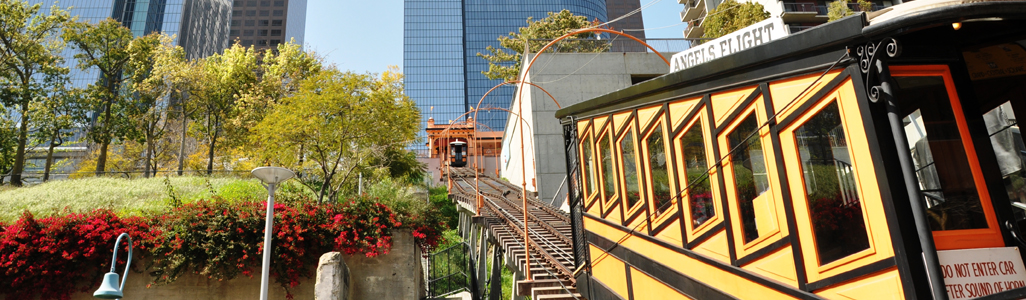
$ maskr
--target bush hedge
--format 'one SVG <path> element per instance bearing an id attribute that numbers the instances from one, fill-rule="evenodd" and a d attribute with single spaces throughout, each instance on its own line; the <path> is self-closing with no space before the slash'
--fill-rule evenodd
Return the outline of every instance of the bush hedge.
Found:
<path id="1" fill-rule="evenodd" d="M 265 202 L 245 201 L 226 201 L 215 196 L 211 199 L 186 204 L 168 211 L 141 217 L 119 217 L 110 209 L 98 209 L 85 213 L 69 213 L 38 219 L 26 210 L 18 220 L 10 224 L 0 223 L 0 295 L 7 295 L 9 299 L 31 299 L 37 294 L 43 299 L 69 299 L 74 291 L 90 291 L 110 267 L 111 246 L 119 233 L 128 232 L 132 237 L 137 260 L 150 261 L 150 266 L 139 266 L 136 271 L 148 270 L 155 284 L 173 283 L 180 275 L 191 272 L 219 280 L 230 280 L 240 275 L 252 277 L 255 269 L 259 269 L 262 253 Z M 436 246 L 445 225 L 439 212 L 435 208 L 418 214 L 396 211 L 370 198 L 363 197 L 336 204 L 311 205 L 307 204 L 286 205 L 276 203 L 273 248 L 274 262 L 271 273 L 292 299 L 290 289 L 298 286 L 300 277 L 312 277 L 320 252 L 339 251 L 350 255 L 361 254 L 369 257 L 389 253 L 392 229 L 410 229 L 419 245 L 424 249 Z"/>

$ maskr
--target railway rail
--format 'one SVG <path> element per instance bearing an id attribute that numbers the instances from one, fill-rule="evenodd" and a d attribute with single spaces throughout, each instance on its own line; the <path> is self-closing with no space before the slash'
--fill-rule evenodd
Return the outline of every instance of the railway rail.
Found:
<path id="1" fill-rule="evenodd" d="M 576 291 L 573 273 L 575 269 L 571 237 L 572 232 L 568 215 L 549 206 L 531 195 L 527 195 L 527 221 L 528 239 L 526 248 L 524 241 L 524 214 L 521 188 L 511 183 L 481 174 L 477 177 L 479 182 L 475 184 L 475 174 L 470 169 L 454 168 L 450 176 L 453 183 L 450 193 L 456 201 L 469 210 L 476 211 L 476 196 L 479 187 L 483 202 L 480 213 L 481 221 L 496 239 L 497 243 L 503 247 L 509 261 L 523 273 L 530 267 L 533 281 L 520 283 L 520 295 L 529 295 L 538 300 L 556 300 L 583 299 Z M 526 255 L 530 255 L 530 265 L 526 264 Z"/>

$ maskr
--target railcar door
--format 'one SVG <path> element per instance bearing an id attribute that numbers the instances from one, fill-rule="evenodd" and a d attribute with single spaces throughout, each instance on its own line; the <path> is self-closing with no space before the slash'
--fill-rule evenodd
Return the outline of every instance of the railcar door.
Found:
<path id="1" fill-rule="evenodd" d="M 1021 237 L 1022 232 L 1011 232 L 1013 223 L 1026 227 L 1026 152 L 1017 121 L 1026 111 L 1026 40 L 1014 42 L 976 46 L 963 49 L 964 65 L 903 65 L 890 67 L 895 89 L 895 98 L 902 115 L 906 135 L 928 220 L 938 250 L 1024 246 L 1005 238 L 1004 230 Z M 1002 180 L 1002 184 L 994 184 L 997 178 Z M 1016 208 L 1011 212 L 1007 211 L 1010 206 Z"/>

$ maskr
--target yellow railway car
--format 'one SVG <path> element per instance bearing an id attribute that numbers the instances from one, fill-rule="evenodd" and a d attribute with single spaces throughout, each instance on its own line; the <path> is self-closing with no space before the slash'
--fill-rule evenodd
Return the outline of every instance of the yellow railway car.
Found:
<path id="1" fill-rule="evenodd" d="M 1026 1 L 946 1 L 916 0 L 878 12 L 852 16 L 727 55 L 727 49 L 679 59 L 686 68 L 558 111 L 555 116 L 563 122 L 568 166 L 577 289 L 588 299 L 972 299 L 1017 299 L 1026 297 L 1026 272 L 1023 268 L 1023 231 L 1026 226 L 1026 154 L 1016 119 L 1026 117 Z"/>

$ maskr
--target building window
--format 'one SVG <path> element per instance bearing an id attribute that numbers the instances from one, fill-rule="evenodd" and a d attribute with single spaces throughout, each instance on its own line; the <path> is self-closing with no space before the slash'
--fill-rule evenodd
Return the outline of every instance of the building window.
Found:
<path id="1" fill-rule="evenodd" d="M 756 198 L 766 192 L 769 188 L 767 171 L 760 137 L 755 134 L 758 129 L 755 113 L 752 113 L 741 122 L 728 136 L 730 149 L 736 149 L 730 157 L 741 220 L 743 239 L 745 243 L 751 242 L 759 237 L 759 233 L 756 212 Z M 760 216 L 767 219 L 772 216 Z"/>
<path id="2" fill-rule="evenodd" d="M 284 11 L 282 10 L 274 10 L 274 16 L 284 16 Z"/>
<path id="3" fill-rule="evenodd" d="M 270 24 L 268 20 L 260 20 L 259 22 L 259 26 L 268 26 Z"/>
<path id="4" fill-rule="evenodd" d="M 270 11 L 266 10 L 261 10 L 259 15 L 262 16 L 268 16 L 270 15 Z"/>
<path id="5" fill-rule="evenodd" d="M 270 6 L 270 1 L 261 1 L 260 4 L 261 7 L 266 7 Z"/>
<path id="6" fill-rule="evenodd" d="M 239 10 L 234 10 L 233 12 L 233 16 L 241 16 L 243 15 L 243 11 Z"/>
<path id="7" fill-rule="evenodd" d="M 682 137 L 680 141 L 685 169 L 683 184 L 687 189 L 689 208 L 691 216 L 691 228 L 694 230 L 716 215 L 715 207 L 712 198 L 708 170 L 705 139 L 701 119 L 690 127 Z"/>
<path id="8" fill-rule="evenodd" d="M 261 36 L 268 36 L 268 30 L 258 30 L 258 35 Z"/>
<path id="9" fill-rule="evenodd" d="M 238 36 L 239 34 L 239 30 L 230 30 L 230 36 Z"/>
<path id="10" fill-rule="evenodd" d="M 249 10 L 251 11 L 246 11 L 246 16 L 256 16 L 257 11 L 253 10 Z"/>
<path id="11" fill-rule="evenodd" d="M 243 36 L 253 36 L 254 32 L 253 30 L 244 30 L 243 32 Z"/>
<path id="12" fill-rule="evenodd" d="M 234 1 L 233 3 L 233 7 L 240 7 L 244 6 L 244 1 Z"/>
<path id="13" fill-rule="evenodd" d="M 230 24 L 232 25 L 230 26 L 237 26 L 241 25 L 241 21 L 239 20 L 232 20 Z"/>
<path id="14" fill-rule="evenodd" d="M 258 40 L 256 45 L 259 46 L 266 46 L 268 45 L 268 41 L 266 40 Z"/>
<path id="15" fill-rule="evenodd" d="M 245 26 L 255 26 L 255 20 L 246 20 L 245 22 Z"/>
<path id="16" fill-rule="evenodd" d="M 637 167 L 637 162 L 633 130 L 632 121 L 628 121 L 628 129 L 620 143 L 621 152 L 623 163 L 622 167 L 625 179 L 625 194 L 624 198 L 627 204 L 627 209 L 633 208 L 640 199 L 639 179 Z"/>
<path id="17" fill-rule="evenodd" d="M 271 26 L 281 26 L 283 25 L 283 21 L 281 20 L 272 20 L 271 22 Z"/>
<path id="18" fill-rule="evenodd" d="M 271 36 L 280 36 L 282 35 L 282 31 L 280 30 L 271 30 L 270 33 Z"/>
<path id="19" fill-rule="evenodd" d="M 816 247 L 820 265 L 824 265 L 850 255 L 869 248 L 869 240 L 866 229 L 851 160 L 849 156 L 845 134 L 842 126 L 838 104 L 834 102 L 822 109 L 795 131 L 805 188 Z"/>
<path id="20" fill-rule="evenodd" d="M 251 40 L 241 40 L 240 45 L 245 46 L 251 46 L 253 43 L 253 41 Z"/>
<path id="21" fill-rule="evenodd" d="M 257 1 L 248 1 L 246 6 L 253 7 L 257 6 Z"/>
<path id="22" fill-rule="evenodd" d="M 285 5 L 285 1 L 274 1 L 274 6 L 277 7 L 284 7 Z"/>
<path id="23" fill-rule="evenodd" d="M 281 42 L 281 40 L 271 40 L 270 43 L 271 46 L 278 46 Z"/>

